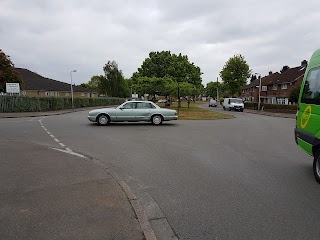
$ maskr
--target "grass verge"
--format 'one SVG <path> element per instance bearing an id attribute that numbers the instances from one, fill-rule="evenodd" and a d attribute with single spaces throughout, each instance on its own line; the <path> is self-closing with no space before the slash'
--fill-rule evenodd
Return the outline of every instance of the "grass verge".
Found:
<path id="1" fill-rule="evenodd" d="M 233 116 L 231 115 L 222 113 L 214 112 L 200 108 L 199 108 L 197 103 L 190 103 L 189 110 L 187 102 L 181 102 L 181 106 L 179 110 L 178 117 L 179 120 L 209 120 L 222 119 L 226 119 L 233 118 Z M 175 102 L 171 104 L 170 109 L 173 109 L 178 111 L 178 103 Z M 157 104 L 161 107 L 165 107 L 165 105 L 163 104 Z"/>

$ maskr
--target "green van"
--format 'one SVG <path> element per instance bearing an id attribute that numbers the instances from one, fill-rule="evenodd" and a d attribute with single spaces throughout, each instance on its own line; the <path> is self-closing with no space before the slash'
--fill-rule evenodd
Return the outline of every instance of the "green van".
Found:
<path id="1" fill-rule="evenodd" d="M 307 67 L 301 87 L 299 98 L 299 104 L 297 113 L 295 133 L 295 139 L 297 144 L 308 154 L 314 157 L 313 168 L 314 175 L 318 183 L 320 183 L 320 49 L 318 49 L 312 56 Z"/>

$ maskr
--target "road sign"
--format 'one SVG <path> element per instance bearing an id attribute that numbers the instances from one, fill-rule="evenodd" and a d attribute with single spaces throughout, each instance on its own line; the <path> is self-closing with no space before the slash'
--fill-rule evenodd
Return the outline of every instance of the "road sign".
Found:
<path id="1" fill-rule="evenodd" d="M 6 83 L 6 92 L 9 93 L 20 93 L 20 88 L 19 83 Z"/>

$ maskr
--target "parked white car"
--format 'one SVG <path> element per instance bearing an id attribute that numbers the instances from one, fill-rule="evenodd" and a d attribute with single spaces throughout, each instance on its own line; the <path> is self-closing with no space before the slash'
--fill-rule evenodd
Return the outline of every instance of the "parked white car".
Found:
<path id="1" fill-rule="evenodd" d="M 228 111 L 234 110 L 243 112 L 244 106 L 243 100 L 238 98 L 225 98 L 223 104 L 223 109 L 226 110 L 230 110 Z"/>

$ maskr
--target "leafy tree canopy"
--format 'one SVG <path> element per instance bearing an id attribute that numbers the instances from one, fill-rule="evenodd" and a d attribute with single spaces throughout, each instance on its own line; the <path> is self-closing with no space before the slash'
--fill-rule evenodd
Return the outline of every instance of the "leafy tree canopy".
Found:
<path id="1" fill-rule="evenodd" d="M 297 86 L 291 91 L 289 98 L 291 102 L 293 102 L 297 103 L 298 101 L 300 92 L 301 84 Z"/>
<path id="2" fill-rule="evenodd" d="M 20 88 L 23 89 L 23 84 L 22 79 L 19 73 L 15 70 L 14 65 L 11 60 L 9 56 L 7 55 L 0 49 L 0 92 L 5 92 L 6 87 L 6 83 L 20 83 Z"/>
<path id="3" fill-rule="evenodd" d="M 207 96 L 211 96 L 212 97 L 217 98 L 217 90 L 218 88 L 220 98 L 221 96 L 226 96 L 226 85 L 224 83 L 218 82 L 208 82 L 205 91 Z"/>
<path id="4" fill-rule="evenodd" d="M 226 85 L 227 89 L 232 96 L 239 96 L 241 92 L 241 87 L 245 85 L 246 83 L 247 78 L 250 77 L 251 71 L 245 59 L 242 55 L 235 55 L 229 59 L 224 66 L 220 73 L 220 75 L 223 81 Z"/>
<path id="5" fill-rule="evenodd" d="M 200 68 L 189 62 L 188 56 L 180 54 L 179 55 L 173 54 L 169 51 L 163 51 L 161 52 L 149 52 L 149 58 L 145 59 L 138 71 L 134 73 L 132 78 L 135 82 L 139 77 L 160 78 L 170 78 L 177 82 L 187 82 L 196 86 L 200 86 L 202 81 Z"/>
<path id="6" fill-rule="evenodd" d="M 251 83 L 257 79 L 257 76 L 254 74 L 252 74 L 250 79 L 250 83 Z"/>
<path id="7" fill-rule="evenodd" d="M 104 75 L 100 75 L 92 76 L 89 82 L 83 85 L 88 88 L 96 91 L 100 94 L 113 97 L 125 97 L 129 96 L 129 89 L 128 84 L 125 80 L 123 76 L 122 71 L 118 69 L 118 64 L 114 61 L 108 61 L 103 68 L 104 72 Z"/>

